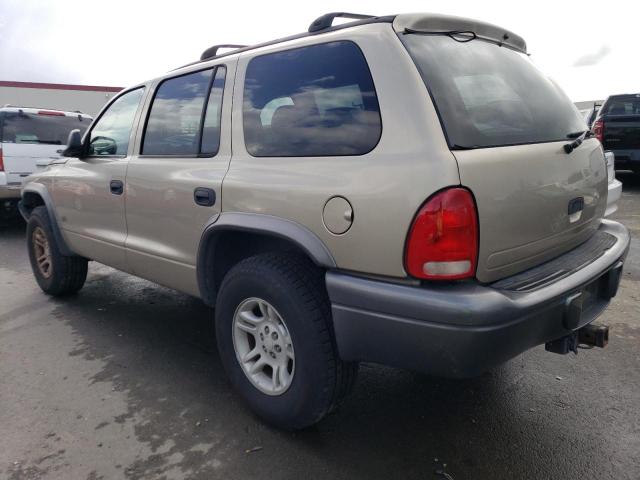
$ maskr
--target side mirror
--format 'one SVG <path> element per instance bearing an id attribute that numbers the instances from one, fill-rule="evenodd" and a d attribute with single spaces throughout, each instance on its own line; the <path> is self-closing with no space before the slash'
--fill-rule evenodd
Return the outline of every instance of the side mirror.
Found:
<path id="1" fill-rule="evenodd" d="M 79 129 L 75 129 L 70 132 L 68 137 L 67 146 L 61 154 L 65 157 L 72 157 L 79 158 L 82 156 L 83 152 L 82 136 Z"/>
<path id="2" fill-rule="evenodd" d="M 116 141 L 112 138 L 104 136 L 96 136 L 91 138 L 91 142 L 89 146 L 89 153 L 92 155 L 117 155 L 117 145 Z"/>

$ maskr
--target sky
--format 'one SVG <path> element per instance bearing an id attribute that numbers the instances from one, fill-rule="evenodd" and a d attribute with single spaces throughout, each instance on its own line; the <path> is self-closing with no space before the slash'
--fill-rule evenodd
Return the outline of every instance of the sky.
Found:
<path id="1" fill-rule="evenodd" d="M 0 80 L 89 84 L 125 87 L 156 76 L 199 58 L 201 52 L 211 45 L 223 43 L 253 44 L 305 31 L 315 18 L 326 12 L 343 11 L 380 15 L 413 12 L 431 12 L 470 17 L 499 25 L 524 37 L 533 63 L 562 87 L 573 101 L 603 99 L 610 94 L 640 92 L 640 62 L 638 58 L 638 20 L 640 16 L 640 1 L 636 0 L 561 0 L 536 2 L 479 0 L 398 0 L 387 2 L 375 0 L 271 1 L 241 0 L 228 1 L 64 0 L 0 0 Z"/>

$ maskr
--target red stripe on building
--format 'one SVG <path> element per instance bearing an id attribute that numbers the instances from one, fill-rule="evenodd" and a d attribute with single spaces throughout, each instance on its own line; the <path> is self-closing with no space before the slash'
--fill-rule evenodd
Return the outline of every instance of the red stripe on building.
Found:
<path id="1" fill-rule="evenodd" d="M 108 92 L 118 92 L 122 90 L 122 87 L 97 86 L 91 85 L 61 84 L 51 83 L 26 82 L 12 81 L 0 81 L 0 87 L 28 88 L 41 89 L 67 90 L 74 91 L 85 91 Z"/>

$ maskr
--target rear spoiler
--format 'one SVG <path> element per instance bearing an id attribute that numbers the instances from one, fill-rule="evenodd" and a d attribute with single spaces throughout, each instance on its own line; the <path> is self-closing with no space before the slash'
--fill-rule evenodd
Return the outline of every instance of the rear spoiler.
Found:
<path id="1" fill-rule="evenodd" d="M 523 38 L 510 31 L 492 24 L 467 18 L 436 14 L 400 14 L 393 20 L 393 28 L 398 33 L 448 34 L 457 33 L 473 33 L 474 37 L 507 47 L 521 53 L 528 54 L 526 44 Z"/>

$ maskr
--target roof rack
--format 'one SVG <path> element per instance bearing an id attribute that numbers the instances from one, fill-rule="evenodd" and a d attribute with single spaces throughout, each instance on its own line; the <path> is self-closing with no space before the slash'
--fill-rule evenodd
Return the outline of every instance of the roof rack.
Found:
<path id="1" fill-rule="evenodd" d="M 248 45 L 230 44 L 220 44 L 210 47 L 203 52 L 200 58 L 201 61 L 207 60 L 207 59 L 215 57 L 217 55 L 217 51 L 222 48 L 229 48 L 233 49 L 244 48 Z"/>
<path id="2" fill-rule="evenodd" d="M 364 20 L 376 17 L 372 15 L 350 13 L 344 12 L 333 12 L 322 15 L 312 22 L 307 31 L 311 33 L 326 29 L 331 27 L 334 19 L 337 18 L 344 18 L 358 20 Z"/>
<path id="3" fill-rule="evenodd" d="M 200 63 L 215 58 L 219 58 L 254 49 L 277 44 L 287 41 L 303 38 L 312 35 L 323 33 L 322 30 L 334 31 L 362 24 L 384 22 L 389 23 L 393 22 L 395 15 L 381 16 L 379 17 L 366 15 L 337 12 L 324 15 L 315 20 L 309 28 L 309 31 L 261 43 L 248 46 L 232 45 L 215 45 L 204 51 L 199 60 L 183 65 L 171 70 L 174 71 Z M 333 18 L 351 18 L 358 21 L 332 26 Z M 217 53 L 218 48 L 233 48 L 238 49 L 231 52 Z M 314 28 L 313 32 L 310 28 Z"/>

